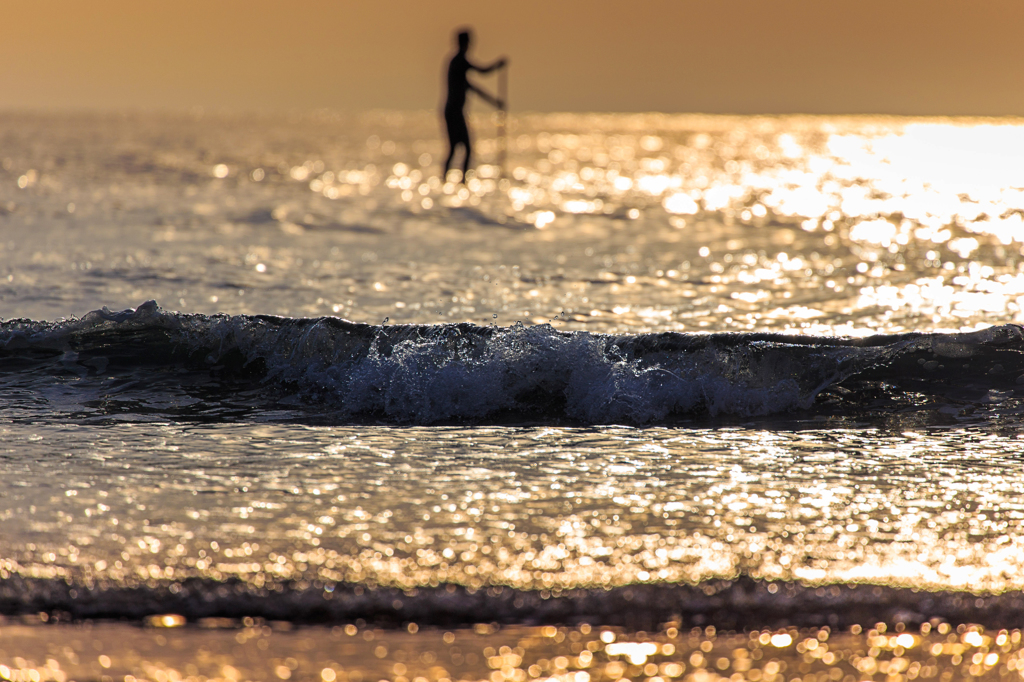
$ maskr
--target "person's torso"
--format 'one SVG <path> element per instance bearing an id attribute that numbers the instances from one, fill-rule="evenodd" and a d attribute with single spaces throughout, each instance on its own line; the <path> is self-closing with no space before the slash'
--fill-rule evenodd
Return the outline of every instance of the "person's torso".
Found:
<path id="1" fill-rule="evenodd" d="M 461 54 L 456 54 L 449 63 L 448 72 L 448 90 L 445 110 L 461 110 L 465 105 L 468 87 L 467 75 L 470 67 L 467 59 Z"/>

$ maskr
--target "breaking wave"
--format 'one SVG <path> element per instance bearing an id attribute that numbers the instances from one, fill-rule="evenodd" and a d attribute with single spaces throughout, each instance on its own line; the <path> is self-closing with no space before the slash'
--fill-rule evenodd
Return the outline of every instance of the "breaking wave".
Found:
<path id="1" fill-rule="evenodd" d="M 960 403 L 990 404 L 1024 395 L 1024 329 L 1011 324 L 968 333 L 881 335 L 858 339 L 751 333 L 691 334 L 674 332 L 622 335 L 559 331 L 547 325 L 494 327 L 460 324 L 374 326 L 331 317 L 299 318 L 186 314 L 166 311 L 151 300 L 132 311 L 97 310 L 77 319 L 49 322 L 14 320 L 0 323 L 0 390 L 16 391 L 27 400 L 53 401 L 53 386 L 60 385 L 60 399 L 87 411 L 162 413 L 171 417 L 183 410 L 198 414 L 207 406 L 230 404 L 248 413 L 284 410 L 339 422 L 367 420 L 401 424 L 476 423 L 488 421 L 650 424 L 703 415 L 759 416 L 811 409 L 838 401 L 848 408 L 877 399 L 880 390 L 914 396 L 943 395 Z"/>

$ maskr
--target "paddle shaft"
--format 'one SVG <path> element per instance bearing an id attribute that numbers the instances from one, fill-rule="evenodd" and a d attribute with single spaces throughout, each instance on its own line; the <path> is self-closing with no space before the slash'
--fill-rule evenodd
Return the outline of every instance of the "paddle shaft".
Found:
<path id="1" fill-rule="evenodd" d="M 497 113 L 497 133 L 499 149 L 499 166 L 500 178 L 504 179 L 507 175 L 507 149 L 508 145 L 507 130 L 508 103 L 507 82 L 508 65 L 507 64 L 498 71 L 498 98 L 502 102 L 502 106 Z"/>

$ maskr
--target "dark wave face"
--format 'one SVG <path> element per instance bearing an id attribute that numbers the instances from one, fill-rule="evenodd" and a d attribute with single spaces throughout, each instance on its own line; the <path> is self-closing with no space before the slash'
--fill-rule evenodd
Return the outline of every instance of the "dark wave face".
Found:
<path id="1" fill-rule="evenodd" d="M 228 419 L 241 418 L 326 420 L 333 423 L 371 422 L 404 424 L 487 423 L 649 424 L 716 416 L 752 417 L 802 411 L 847 414 L 931 407 L 955 415 L 995 406 L 1015 411 L 1024 392 L 1024 329 L 1011 324 L 969 333 L 882 335 L 857 339 L 734 333 L 609 335 L 558 331 L 549 326 L 482 327 L 470 324 L 374 326 L 338 319 L 183 314 L 165 311 L 152 300 L 131 311 L 94 311 L 79 319 L 55 322 L 13 320 L 0 324 L 0 384 L 11 416 L 43 410 L 81 417 Z"/>
<path id="2" fill-rule="evenodd" d="M 473 590 L 453 584 L 407 590 L 346 584 L 291 584 L 262 588 L 235 579 L 222 582 L 195 580 L 124 587 L 105 585 L 69 585 L 63 580 L 11 578 L 0 582 L 0 613 L 25 616 L 50 613 L 55 620 L 74 621 L 101 619 L 142 621 L 157 614 L 176 614 L 192 623 L 209 618 L 258 618 L 295 623 L 345 623 L 361 619 L 379 626 L 398 627 L 411 621 L 426 626 L 465 626 L 480 622 L 482 613 L 493 624 L 593 623 L 651 630 L 670 620 L 686 627 L 714 624 L 723 629 L 740 630 L 764 627 L 840 627 L 879 620 L 917 625 L 932 619 L 999 626 L 1015 622 L 1024 602 L 1018 591 L 981 596 L 963 591 L 931 592 L 877 585 L 855 584 L 810 587 L 795 583 L 765 582 L 742 577 L 693 585 L 674 583 L 553 591 L 522 590 L 499 586 Z"/>

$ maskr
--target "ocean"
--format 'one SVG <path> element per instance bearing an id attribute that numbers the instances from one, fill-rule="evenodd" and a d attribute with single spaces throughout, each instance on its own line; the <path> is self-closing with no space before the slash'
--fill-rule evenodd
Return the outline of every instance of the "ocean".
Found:
<path id="1" fill-rule="evenodd" d="M 476 170 L 464 185 L 438 178 L 445 150 L 435 112 L 236 114 L 196 111 L 177 113 L 5 113 L 0 120 L 0 677 L 11 682 L 319 680 L 326 682 L 616 682 L 827 682 L 1006 679 L 1024 675 L 1024 471 L 1024 124 L 1021 120 L 635 114 L 521 114 L 510 117 L 506 142 L 488 115 L 474 118 Z"/>

